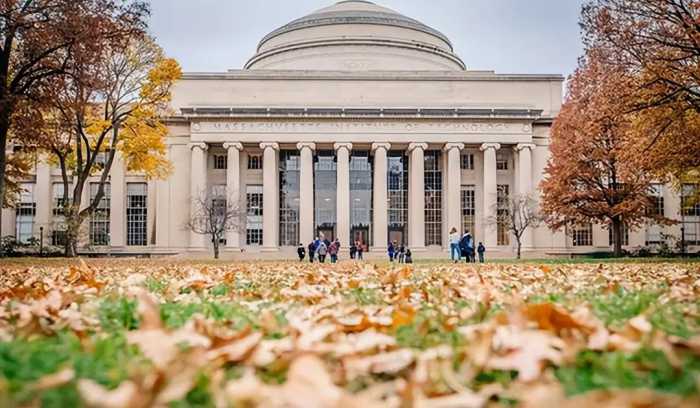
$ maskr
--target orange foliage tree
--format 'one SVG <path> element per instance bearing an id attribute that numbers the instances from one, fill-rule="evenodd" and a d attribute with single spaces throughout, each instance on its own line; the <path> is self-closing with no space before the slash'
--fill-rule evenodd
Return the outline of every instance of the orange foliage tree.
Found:
<path id="1" fill-rule="evenodd" d="M 638 163 L 639 145 L 636 141 L 634 118 L 628 114 L 633 92 L 633 80 L 628 76 L 612 70 L 605 64 L 606 56 L 601 50 L 594 49 L 588 51 L 569 81 L 567 98 L 552 128 L 550 149 L 551 157 L 546 169 L 545 179 L 542 183 L 543 197 L 542 206 L 548 225 L 554 229 L 584 223 L 597 223 L 607 225 L 612 229 L 615 255 L 619 256 L 622 252 L 622 235 L 624 227 L 635 228 L 651 216 L 649 210 L 651 203 L 648 196 L 653 174 Z"/>
<path id="2" fill-rule="evenodd" d="M 632 100 L 628 108 L 632 118 L 637 140 L 643 153 L 637 157 L 647 166 L 653 170 L 657 178 L 678 181 L 693 175 L 697 177 L 700 166 L 700 2 L 696 0 L 588 0 L 583 6 L 582 23 L 586 48 L 607 49 L 604 63 L 611 69 L 634 78 Z"/>

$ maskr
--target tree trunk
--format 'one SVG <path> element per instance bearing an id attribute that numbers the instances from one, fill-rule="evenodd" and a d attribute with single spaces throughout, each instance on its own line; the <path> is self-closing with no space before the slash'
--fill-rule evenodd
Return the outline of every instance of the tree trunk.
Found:
<path id="1" fill-rule="evenodd" d="M 219 259 L 219 242 L 218 238 L 215 238 L 213 241 L 214 258 L 217 259 Z"/>
<path id="2" fill-rule="evenodd" d="M 614 217 L 612 221 L 613 243 L 614 244 L 613 253 L 615 257 L 621 257 L 623 253 L 622 250 L 622 235 L 623 223 L 620 217 Z"/>
<path id="3" fill-rule="evenodd" d="M 82 223 L 77 208 L 71 207 L 65 216 L 66 224 L 66 240 L 64 250 L 65 257 L 76 257 L 78 244 L 79 231 Z"/>
<path id="4" fill-rule="evenodd" d="M 517 250 L 516 259 L 520 260 L 521 258 L 521 249 L 522 245 L 520 237 L 517 237 L 516 235 Z"/>
<path id="5" fill-rule="evenodd" d="M 5 180 L 7 161 L 7 137 L 9 132 L 10 122 L 10 118 L 9 118 L 11 107 L 6 103 L 0 103 L 0 240 L 2 237 L 2 209 L 4 208 L 5 200 L 6 180 Z M 2 247 L 0 244 L 0 257 L 4 256 Z"/>

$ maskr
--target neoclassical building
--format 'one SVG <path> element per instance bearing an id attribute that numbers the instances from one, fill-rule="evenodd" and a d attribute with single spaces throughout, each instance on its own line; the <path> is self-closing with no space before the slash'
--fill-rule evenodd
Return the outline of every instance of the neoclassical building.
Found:
<path id="1" fill-rule="evenodd" d="M 226 72 L 185 74 L 174 90 L 167 152 L 175 170 L 167 180 L 147 181 L 140 175 L 126 172 L 122 163 L 117 163 L 110 179 L 110 194 L 86 228 L 85 251 L 119 254 L 207 254 L 211 245 L 207 237 L 190 232 L 184 227 L 192 210 L 192 197 L 205 191 L 236 202 L 247 212 L 238 230 L 227 234 L 224 257 L 289 257 L 298 243 L 308 244 L 315 236 L 338 237 L 346 251 L 350 241 L 359 241 L 367 250 L 382 254 L 391 240 L 403 243 L 424 257 L 445 256 L 449 229 L 467 230 L 485 244 L 491 256 L 513 256 L 513 241 L 504 227 L 488 222 L 497 210 L 497 202 L 515 193 L 539 196 L 538 187 L 547 161 L 550 127 L 562 104 L 562 75 L 503 74 L 471 70 L 454 51 L 450 39 L 432 27 L 365 0 L 345 0 L 288 23 L 264 36 L 246 66 Z M 14 230 L 19 239 L 35 236 L 42 227 L 48 240 L 60 241 L 60 222 L 51 212 L 61 194 L 57 171 L 40 163 L 18 209 L 6 212 L 3 231 Z M 551 231 L 542 226 L 524 237 L 524 253 L 537 256 L 610 250 L 609 232 L 602 226 L 588 225 L 569 231 Z M 657 211 L 685 223 L 665 228 L 654 226 L 627 233 L 625 244 L 629 249 L 660 243 L 663 233 L 678 235 L 683 225 L 687 242 L 698 244 L 698 207 L 681 210 L 680 197 L 660 184 L 656 189 Z"/>

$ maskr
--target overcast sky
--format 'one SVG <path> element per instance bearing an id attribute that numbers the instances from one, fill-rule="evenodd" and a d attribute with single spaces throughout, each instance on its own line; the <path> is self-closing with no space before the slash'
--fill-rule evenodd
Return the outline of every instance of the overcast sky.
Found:
<path id="1" fill-rule="evenodd" d="M 578 24 L 581 0 L 377 0 L 376 2 L 422 22 L 446 34 L 451 40 L 457 53 L 464 61 L 469 69 L 482 70 L 494 70 L 499 73 L 536 73 L 569 75 L 575 67 L 577 59 L 581 52 L 580 30 Z M 292 20 L 334 3 L 333 0 L 152 0 L 152 12 L 151 29 L 168 55 L 177 59 L 187 72 L 222 71 L 241 68 L 253 54 L 260 39 L 274 29 Z"/>

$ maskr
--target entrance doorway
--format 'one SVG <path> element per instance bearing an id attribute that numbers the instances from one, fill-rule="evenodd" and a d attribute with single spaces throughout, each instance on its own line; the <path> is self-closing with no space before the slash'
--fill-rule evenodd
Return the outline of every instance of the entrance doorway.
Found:
<path id="1" fill-rule="evenodd" d="M 390 228 L 388 232 L 389 236 L 388 238 L 389 238 L 388 242 L 395 242 L 399 245 L 406 245 L 405 236 L 403 228 L 393 228 L 395 229 Z"/>
<path id="2" fill-rule="evenodd" d="M 351 237 L 352 235 L 353 242 L 359 242 L 359 244 L 362 248 L 365 253 L 369 250 L 369 227 L 361 227 L 359 228 L 353 228 L 351 232 Z"/>
<path id="3" fill-rule="evenodd" d="M 331 242 L 335 240 L 334 228 L 330 227 L 319 227 L 317 230 L 317 236 L 322 240 L 327 240 L 331 241 Z"/>

